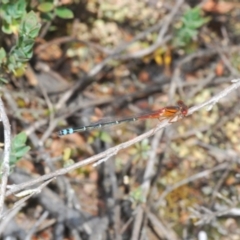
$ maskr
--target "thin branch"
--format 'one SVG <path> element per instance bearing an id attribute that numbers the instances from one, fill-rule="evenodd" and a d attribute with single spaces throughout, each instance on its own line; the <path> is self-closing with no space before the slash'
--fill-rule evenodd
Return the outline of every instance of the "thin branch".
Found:
<path id="1" fill-rule="evenodd" d="M 189 109 L 188 114 L 189 115 L 190 115 L 196 111 L 197 111 L 202 108 L 206 106 L 208 106 L 208 110 L 212 110 L 210 109 L 222 98 L 226 96 L 232 92 L 233 91 L 240 87 L 240 79 L 235 79 L 231 81 L 233 84 L 222 91 L 216 95 L 214 96 L 209 100 L 203 103 L 193 107 Z"/>
<path id="2" fill-rule="evenodd" d="M 7 115 L 5 111 L 4 105 L 1 98 L 0 99 L 0 121 L 4 122 L 3 123 L 4 129 L 4 146 L 3 161 L 1 167 L 2 177 L 1 181 L 0 204 L 0 220 L 2 217 L 3 210 L 4 206 L 4 202 L 8 177 L 10 169 L 9 163 L 11 147 L 11 130 L 9 122 Z"/>
<path id="3" fill-rule="evenodd" d="M 154 175 L 154 165 L 156 161 L 157 155 L 157 149 L 159 145 L 159 141 L 160 142 L 163 135 L 163 131 L 160 131 L 156 133 L 153 139 L 151 146 L 151 151 L 149 155 L 149 160 L 146 166 L 146 169 L 144 173 L 143 182 L 141 185 L 142 191 L 142 195 L 145 201 L 147 200 L 147 198 L 151 184 L 152 179 Z"/>
<path id="4" fill-rule="evenodd" d="M 21 184 L 13 186 L 12 187 L 8 192 L 7 190 L 6 196 L 10 196 L 9 195 L 21 190 L 25 188 L 41 182 L 49 179 L 53 177 L 56 177 L 67 173 L 78 168 L 86 165 L 91 164 L 104 158 L 109 158 L 112 156 L 116 155 L 119 151 L 139 142 L 153 135 L 161 129 L 166 127 L 172 124 L 166 120 L 162 122 L 158 125 L 158 126 L 143 134 L 139 136 L 124 143 L 120 144 L 105 151 L 82 161 L 74 164 L 70 166 L 45 175 L 31 181 Z M 188 115 L 189 115 L 202 108 L 209 105 L 211 107 L 216 103 L 222 98 L 226 96 L 228 94 L 240 87 L 240 79 L 238 79 L 231 81 L 234 83 L 216 95 L 214 96 L 209 100 L 197 106 L 195 106 L 189 109 L 189 111 Z"/>
<path id="5" fill-rule="evenodd" d="M 162 223 L 152 212 L 148 211 L 147 212 L 147 216 L 153 227 L 154 231 L 156 231 L 156 232 L 159 237 L 159 238 L 169 240 L 178 240 L 177 234 L 168 226 L 164 226 L 167 224 Z"/>
<path id="6" fill-rule="evenodd" d="M 142 223 L 144 212 L 144 211 L 141 205 L 139 205 L 135 211 L 137 212 L 136 217 L 135 215 L 135 220 L 133 225 L 133 229 L 132 233 L 131 240 L 136 240 L 140 239 L 140 235 Z"/>

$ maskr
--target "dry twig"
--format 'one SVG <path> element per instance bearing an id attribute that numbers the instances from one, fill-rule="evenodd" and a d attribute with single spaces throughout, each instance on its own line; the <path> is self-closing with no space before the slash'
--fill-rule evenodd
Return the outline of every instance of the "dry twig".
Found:
<path id="1" fill-rule="evenodd" d="M 4 205 L 5 194 L 7 185 L 8 177 L 10 169 L 9 163 L 11 148 L 11 130 L 9 122 L 7 115 L 5 111 L 4 105 L 1 98 L 0 99 L 0 121 L 4 122 L 3 123 L 4 129 L 4 147 L 3 160 L 1 166 L 2 177 L 1 182 L 0 202 L 0 219 L 2 218 L 2 214 Z"/>

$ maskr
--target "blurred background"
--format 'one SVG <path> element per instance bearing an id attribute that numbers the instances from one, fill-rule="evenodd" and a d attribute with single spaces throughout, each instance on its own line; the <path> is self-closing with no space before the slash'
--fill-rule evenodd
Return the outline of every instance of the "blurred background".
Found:
<path id="1" fill-rule="evenodd" d="M 180 98 L 188 106 L 194 106 L 208 100 L 231 85 L 231 80 L 239 77 L 240 63 L 240 3 L 236 0 L 208 0 L 204 1 L 180 0 L 89 0 L 25 1 L 3 0 L 0 9 L 0 68 L 1 94 L 12 129 L 12 146 L 10 162 L 11 172 L 8 184 L 20 184 L 70 166 L 136 137 L 159 125 L 159 119 L 150 119 L 58 137 L 58 131 L 64 128 L 86 126 L 98 122 L 102 123 L 136 116 L 171 105 L 175 106 Z M 239 89 L 222 98 L 209 112 L 204 108 L 184 118 L 152 136 L 123 149 L 113 156 L 106 155 L 107 161 L 96 166 L 86 165 L 72 170 L 52 181 L 39 194 L 34 195 L 14 211 L 13 204 L 19 201 L 19 196 L 11 195 L 5 200 L 5 214 L 10 212 L 7 224 L 0 223 L 2 239 L 82 239 L 146 240 L 205 239 L 240 240 L 239 215 L 240 169 L 239 162 L 240 144 Z M 4 145 L 3 127 L 1 127 L 1 149 Z"/>

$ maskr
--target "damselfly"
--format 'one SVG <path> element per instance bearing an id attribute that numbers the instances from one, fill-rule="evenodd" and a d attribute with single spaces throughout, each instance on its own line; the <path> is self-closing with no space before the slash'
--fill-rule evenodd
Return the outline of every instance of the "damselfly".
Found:
<path id="1" fill-rule="evenodd" d="M 97 129 L 105 127 L 119 124 L 123 123 L 136 121 L 138 120 L 155 119 L 159 119 L 159 121 L 162 121 L 168 118 L 170 123 L 175 122 L 182 118 L 186 116 L 188 112 L 188 108 L 184 103 L 184 102 L 180 100 L 177 102 L 177 106 L 167 106 L 158 110 L 150 112 L 151 113 L 141 115 L 136 117 L 122 119 L 120 120 L 106 122 L 100 123 L 96 123 L 86 126 L 79 127 L 75 128 L 69 128 L 61 130 L 58 133 L 59 136 L 70 134 L 77 132 L 82 132 L 94 129 Z"/>

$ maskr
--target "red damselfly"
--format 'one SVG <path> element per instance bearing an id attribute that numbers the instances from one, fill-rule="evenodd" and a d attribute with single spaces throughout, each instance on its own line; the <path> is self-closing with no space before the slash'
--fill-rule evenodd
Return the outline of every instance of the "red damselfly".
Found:
<path id="1" fill-rule="evenodd" d="M 151 113 L 141 115 L 136 117 L 127 118 L 119 120 L 100 123 L 96 123 L 86 126 L 79 127 L 73 128 L 69 128 L 61 130 L 58 133 L 59 136 L 70 134 L 77 132 L 82 132 L 94 129 L 97 129 L 109 126 L 121 124 L 121 123 L 132 122 L 139 120 L 155 119 L 159 119 L 159 121 L 162 121 L 168 118 L 169 122 L 175 122 L 182 118 L 186 116 L 188 112 L 188 108 L 184 103 L 183 101 L 179 100 L 176 106 L 167 106 L 158 110 L 150 112 Z"/>

